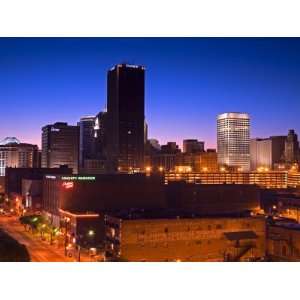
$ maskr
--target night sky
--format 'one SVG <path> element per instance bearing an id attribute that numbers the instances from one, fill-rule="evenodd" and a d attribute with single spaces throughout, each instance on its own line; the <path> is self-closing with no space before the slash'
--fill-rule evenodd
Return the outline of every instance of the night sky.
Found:
<path id="1" fill-rule="evenodd" d="M 300 134 L 300 39 L 274 38 L 263 39 L 237 38 L 91 38 L 66 39 L 52 38 L 27 38 L 17 39 L 0 38 L 0 101 L 1 105 L 0 132 L 0 140 L 7 136 L 15 136 L 22 141 L 40 144 L 41 126 L 59 121 L 65 121 L 74 125 L 83 115 L 94 115 L 105 107 L 106 97 L 106 72 L 113 65 L 124 62 L 144 65 L 146 69 L 146 117 L 149 128 L 149 138 L 159 138 L 161 143 L 168 141 L 176 141 L 181 145 L 183 138 L 196 138 L 205 141 L 207 147 L 216 147 L 216 115 L 223 112 L 236 111 L 249 113 L 251 118 L 251 137 L 264 137 L 287 134 L 288 129 L 293 128 Z"/>

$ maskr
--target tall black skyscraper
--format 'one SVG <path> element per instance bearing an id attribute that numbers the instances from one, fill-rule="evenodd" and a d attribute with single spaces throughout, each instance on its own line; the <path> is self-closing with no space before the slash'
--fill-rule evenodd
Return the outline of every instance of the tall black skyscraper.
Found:
<path id="1" fill-rule="evenodd" d="M 107 156 L 110 170 L 117 170 L 126 172 L 134 170 L 144 170 L 144 132 L 145 110 L 145 71 L 144 67 L 140 66 L 124 64 L 114 66 L 109 72 L 108 70 L 107 90 L 108 94 L 107 101 L 107 116 L 108 120 L 107 141 Z"/>

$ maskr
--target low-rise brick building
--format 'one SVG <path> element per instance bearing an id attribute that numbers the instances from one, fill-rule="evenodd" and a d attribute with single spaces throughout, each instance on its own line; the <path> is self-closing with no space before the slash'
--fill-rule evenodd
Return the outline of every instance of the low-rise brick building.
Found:
<path id="1" fill-rule="evenodd" d="M 132 213 L 125 214 L 106 216 L 105 224 L 106 230 L 106 254 L 108 259 L 116 260 L 135 261 L 238 261 L 259 260 L 265 256 L 265 238 L 266 229 L 265 218 L 257 217 L 226 217 L 208 218 L 185 216 L 168 216 L 164 217 L 158 216 L 141 215 Z"/>
<path id="2" fill-rule="evenodd" d="M 270 259 L 274 261 L 300 261 L 300 225 L 295 223 L 296 224 L 290 223 L 278 222 L 273 225 L 268 225 L 267 238 L 267 254 Z"/>

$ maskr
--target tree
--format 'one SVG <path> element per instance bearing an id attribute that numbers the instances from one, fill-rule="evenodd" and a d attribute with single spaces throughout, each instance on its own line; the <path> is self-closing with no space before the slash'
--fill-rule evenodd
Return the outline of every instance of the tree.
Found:
<path id="1" fill-rule="evenodd" d="M 4 232 L 0 230 L 0 261 L 3 262 L 28 262 L 30 261 L 30 257 L 29 253 L 27 249 L 24 245 L 19 243 L 14 239 L 10 236 Z"/>
<path id="2" fill-rule="evenodd" d="M 39 215 L 27 215 L 19 218 L 19 220 L 25 227 L 26 230 L 27 224 L 31 229 L 32 231 L 37 230 L 40 228 L 41 224 L 45 223 L 45 220 L 43 216 Z"/>

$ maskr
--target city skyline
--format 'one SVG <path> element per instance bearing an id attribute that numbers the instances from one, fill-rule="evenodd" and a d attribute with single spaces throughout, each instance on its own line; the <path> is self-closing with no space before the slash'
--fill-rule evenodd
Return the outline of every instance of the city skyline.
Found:
<path id="1" fill-rule="evenodd" d="M 106 72 L 112 65 L 126 61 L 130 63 L 145 65 L 146 69 L 146 118 L 149 128 L 149 138 L 156 138 L 162 143 L 175 140 L 181 147 L 183 139 L 194 138 L 205 141 L 207 147 L 216 147 L 216 118 L 219 113 L 237 111 L 249 113 L 251 120 L 251 138 L 285 134 L 291 128 L 300 131 L 297 119 L 298 98 L 300 94 L 298 68 L 300 61 L 297 53 L 300 48 L 300 42 L 296 39 L 282 39 L 278 38 L 260 39 L 185 38 L 149 39 L 138 38 L 50 39 L 10 39 L 2 38 L 0 41 L 1 67 L 0 84 L 6 112 L 3 116 L 0 132 L 0 139 L 10 136 L 15 136 L 23 142 L 41 144 L 41 127 L 49 123 L 64 122 L 75 125 L 83 115 L 95 115 L 106 106 Z"/>

